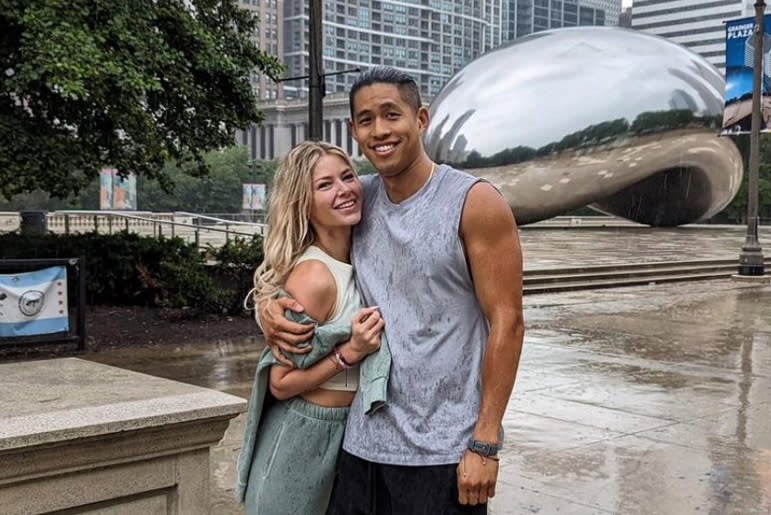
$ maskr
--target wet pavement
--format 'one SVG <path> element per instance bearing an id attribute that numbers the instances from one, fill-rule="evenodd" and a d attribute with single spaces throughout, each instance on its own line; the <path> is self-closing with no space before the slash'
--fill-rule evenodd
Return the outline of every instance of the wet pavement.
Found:
<path id="1" fill-rule="evenodd" d="M 614 226 L 603 228 L 543 228 L 536 225 L 524 226 L 520 232 L 525 269 L 556 268 L 580 265 L 599 265 L 622 262 L 658 262 L 665 261 L 737 258 L 745 239 L 746 228 L 742 226 L 692 225 L 673 228 L 653 228 L 645 226 L 632 227 Z M 767 247 L 764 255 L 768 256 L 771 242 L 771 226 L 761 226 L 759 232 L 760 242 Z"/>
<path id="2" fill-rule="evenodd" d="M 771 287 L 718 280 L 527 296 L 525 300 L 526 338 L 516 386 L 504 420 L 506 436 L 501 458 L 498 492 L 489 509 L 492 515 L 537 514 L 771 514 Z M 703 230 L 680 239 L 678 230 L 621 229 L 604 231 L 601 239 L 597 231 L 579 230 L 568 236 L 548 231 L 522 231 L 525 252 L 538 267 L 611 261 L 649 259 L 697 254 L 709 257 L 736 256 L 743 239 L 743 231 Z M 86 358 L 247 397 L 261 342 L 251 335 L 240 341 L 218 341 L 171 347 L 124 349 L 86 355 Z M 227 515 L 241 513 L 232 499 L 233 468 L 243 429 L 243 415 L 234 421 L 212 455 L 212 513 Z M 595 251 L 599 246 L 614 251 L 610 256 Z"/>

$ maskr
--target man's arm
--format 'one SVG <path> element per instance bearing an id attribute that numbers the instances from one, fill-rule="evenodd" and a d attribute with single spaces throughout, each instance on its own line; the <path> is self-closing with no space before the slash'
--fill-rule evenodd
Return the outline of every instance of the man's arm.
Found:
<path id="1" fill-rule="evenodd" d="M 333 312 L 337 295 L 337 288 L 334 278 L 326 265 L 318 260 L 307 260 L 295 266 L 284 285 L 285 291 L 303 305 L 307 314 L 321 323 L 327 321 Z M 337 365 L 326 359 L 321 359 L 306 369 L 301 370 L 281 365 L 272 365 L 270 373 L 270 390 L 277 399 L 283 400 L 316 388 L 340 371 Z M 347 363 L 357 363 L 380 346 L 379 336 L 383 323 L 378 313 L 370 308 L 358 312 L 357 316 L 363 318 L 364 314 L 368 315 L 365 321 L 354 321 L 353 337 L 336 348 Z"/>
<path id="2" fill-rule="evenodd" d="M 304 312 L 304 307 L 290 296 L 276 299 L 264 299 L 256 304 L 255 319 L 262 330 L 267 344 L 270 348 L 275 358 L 281 363 L 291 367 L 293 363 L 281 354 L 280 349 L 288 353 L 303 354 L 311 351 L 310 346 L 299 348 L 298 344 L 305 342 L 313 335 L 314 324 L 298 324 L 287 319 L 284 315 L 286 308 L 299 313 Z"/>
<path id="3" fill-rule="evenodd" d="M 483 441 L 499 443 L 499 429 L 514 384 L 522 346 L 524 330 L 522 311 L 522 257 L 515 219 L 505 199 L 489 183 L 479 182 L 470 189 L 461 217 L 460 232 L 479 304 L 490 326 L 490 331 L 483 360 L 481 384 L 482 388 L 480 407 L 472 438 Z M 488 497 L 494 496 L 498 469 L 498 462 L 466 450 L 458 468 L 458 485 L 461 504 L 485 503 Z"/>

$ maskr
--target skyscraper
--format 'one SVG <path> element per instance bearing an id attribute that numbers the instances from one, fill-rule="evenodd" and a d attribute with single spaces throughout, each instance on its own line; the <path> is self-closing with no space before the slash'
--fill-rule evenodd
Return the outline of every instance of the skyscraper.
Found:
<path id="1" fill-rule="evenodd" d="M 504 41 L 514 40 L 532 33 L 550 29 L 588 25 L 617 25 L 621 6 L 621 0 L 505 0 L 503 4 L 502 20 Z"/>
<path id="2" fill-rule="evenodd" d="M 615 26 L 619 25 L 619 19 L 622 8 L 622 0 L 580 0 L 579 3 L 585 7 L 604 11 L 605 22 L 604 25 L 611 26 Z"/>
<path id="3" fill-rule="evenodd" d="M 377 65 L 393 66 L 414 76 L 426 101 L 431 100 L 460 67 L 485 52 L 507 41 L 539 31 L 554 28 L 617 23 L 620 0 L 323 0 L 323 73 L 328 74 L 325 80 L 327 97 L 324 102 L 324 139 L 342 145 L 351 155 L 360 155 L 347 127 L 347 93 L 358 74 L 345 72 L 358 67 L 364 69 Z M 249 146 L 253 158 L 272 159 L 283 156 L 290 148 L 307 137 L 307 108 L 301 99 L 307 96 L 308 80 L 304 79 L 282 82 L 278 88 L 260 77 L 260 99 L 274 101 L 260 103 L 266 118 L 261 127 L 252 126 L 236 133 L 236 141 Z M 241 0 L 241 5 L 257 11 L 262 21 L 258 44 L 275 55 L 287 65 L 286 77 L 307 77 L 309 66 L 309 2 L 305 0 Z"/>
<path id="4" fill-rule="evenodd" d="M 368 68 L 374 65 L 389 65 L 405 71 L 415 78 L 423 94 L 429 97 L 435 95 L 456 70 L 465 63 L 501 42 L 501 1 L 397 0 L 323 0 L 323 68 L 325 73 L 343 72 L 356 67 Z M 284 0 L 283 5 L 283 60 L 288 65 L 288 76 L 301 76 L 307 74 L 309 56 L 308 41 L 309 8 L 306 0 Z M 343 73 L 326 77 L 326 89 L 327 93 L 347 91 L 357 75 Z M 307 81 L 295 81 L 284 83 L 285 98 L 304 97 L 307 93 Z"/>
<path id="5" fill-rule="evenodd" d="M 702 56 L 723 72 L 725 71 L 725 21 L 746 16 L 751 16 L 753 12 L 751 0 L 635 0 L 632 7 L 632 28 L 662 36 L 689 48 Z"/>
<path id="6" fill-rule="evenodd" d="M 283 34 L 280 29 L 283 16 L 279 0 L 239 0 L 240 7 L 249 10 L 259 18 L 258 28 L 252 38 L 257 47 L 275 56 L 281 57 L 280 51 L 283 41 Z M 251 78 L 252 85 L 259 99 L 264 100 L 275 99 L 279 97 L 281 92 L 281 85 L 253 71 Z"/>

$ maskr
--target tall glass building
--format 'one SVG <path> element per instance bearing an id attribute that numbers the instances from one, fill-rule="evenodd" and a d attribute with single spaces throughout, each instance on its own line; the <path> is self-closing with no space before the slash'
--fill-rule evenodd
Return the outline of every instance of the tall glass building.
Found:
<path id="1" fill-rule="evenodd" d="M 239 0 L 239 6 L 250 11 L 259 18 L 259 24 L 252 38 L 257 46 L 273 55 L 280 56 L 280 50 L 283 43 L 283 35 L 280 29 L 282 12 L 280 8 L 280 0 Z M 281 85 L 254 71 L 251 77 L 252 85 L 259 99 L 268 100 L 279 98 L 281 91 Z"/>
<path id="2" fill-rule="evenodd" d="M 377 65 L 389 65 L 405 71 L 417 80 L 425 100 L 433 98 L 455 72 L 469 61 L 504 42 L 542 30 L 562 27 L 615 24 L 622 0 L 310 0 L 323 2 L 323 71 L 328 74 Z M 260 107 L 267 117 L 262 125 L 249 127 L 237 132 L 235 141 L 249 146 L 251 157 L 259 159 L 281 158 L 293 145 L 307 137 L 307 79 L 282 82 L 277 88 L 260 77 L 258 85 L 262 102 Z M 257 40 L 262 48 L 268 48 L 287 65 L 286 77 L 300 77 L 309 74 L 309 2 L 297 0 L 241 0 L 241 5 L 257 12 L 262 24 Z M 342 146 L 352 155 L 359 156 L 360 152 L 348 129 L 347 92 L 358 74 L 342 73 L 326 77 L 326 97 L 324 103 L 324 139 Z"/>
<path id="3" fill-rule="evenodd" d="M 621 6 L 621 0 L 505 0 L 503 7 L 503 41 L 513 40 L 532 33 L 550 29 L 588 25 L 617 25 Z"/>
<path id="4" fill-rule="evenodd" d="M 725 71 L 725 31 L 724 22 L 728 20 L 753 15 L 752 0 L 635 0 L 632 7 L 632 28 L 662 36 L 689 48 L 702 56 L 723 72 Z"/>
<path id="5" fill-rule="evenodd" d="M 622 0 L 580 0 L 580 4 L 585 7 L 604 11 L 605 23 L 603 24 L 610 26 L 615 26 L 619 25 L 619 19 L 622 8 Z"/>
<path id="6" fill-rule="evenodd" d="M 423 94 L 430 97 L 438 93 L 444 83 L 466 62 L 502 42 L 501 15 L 502 1 L 466 0 L 323 0 L 323 31 L 324 73 L 340 72 L 357 67 L 367 68 L 373 65 L 390 65 L 407 72 L 417 80 Z M 283 0 L 283 59 L 288 67 L 287 76 L 301 76 L 307 74 L 309 57 L 308 40 L 309 9 L 307 0 Z M 347 91 L 355 78 L 353 73 L 326 77 L 326 93 Z M 307 95 L 307 83 L 302 81 L 284 83 L 284 96 L 290 99 Z"/>

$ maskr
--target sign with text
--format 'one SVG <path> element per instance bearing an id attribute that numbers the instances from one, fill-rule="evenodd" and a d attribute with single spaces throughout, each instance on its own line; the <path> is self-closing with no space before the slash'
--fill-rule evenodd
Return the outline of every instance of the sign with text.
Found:
<path id="1" fill-rule="evenodd" d="M 69 331 L 69 322 L 67 288 L 67 270 L 65 266 L 55 266 L 35 271 L 12 274 L 0 274 L 0 337 L 28 336 L 64 332 Z"/>
<path id="2" fill-rule="evenodd" d="M 754 18 L 743 18 L 726 22 L 726 64 L 725 107 L 723 121 L 723 133 L 734 134 L 750 133 L 751 126 L 754 60 L 756 40 Z M 762 114 L 761 131 L 771 133 L 771 15 L 764 15 L 764 32 L 762 40 L 762 51 L 761 110 Z"/>

